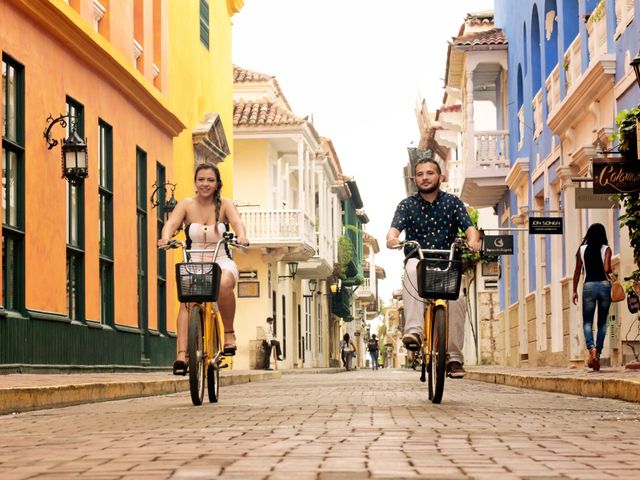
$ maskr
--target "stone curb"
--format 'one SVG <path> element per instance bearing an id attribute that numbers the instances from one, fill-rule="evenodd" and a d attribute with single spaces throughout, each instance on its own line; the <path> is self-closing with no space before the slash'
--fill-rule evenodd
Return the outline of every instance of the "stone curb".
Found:
<path id="1" fill-rule="evenodd" d="M 346 372 L 345 368 L 339 368 L 314 368 L 292 369 L 288 369 L 278 370 L 284 374 L 332 374 Z"/>
<path id="2" fill-rule="evenodd" d="M 615 399 L 633 402 L 640 402 L 640 381 L 608 378 L 589 378 L 576 378 L 565 376 L 541 376 L 501 373 L 475 371 L 467 368 L 466 379 L 530 389 L 578 395 L 589 397 L 593 397 Z"/>
<path id="3" fill-rule="evenodd" d="M 189 386 L 188 378 L 179 378 L 171 377 L 166 380 L 98 382 L 93 383 L 35 387 L 23 387 L 0 389 L 0 415 L 89 403 L 140 397 L 170 394 L 188 390 Z M 233 385 L 281 378 L 281 373 L 274 371 L 240 373 L 222 372 L 220 378 L 221 386 Z"/>

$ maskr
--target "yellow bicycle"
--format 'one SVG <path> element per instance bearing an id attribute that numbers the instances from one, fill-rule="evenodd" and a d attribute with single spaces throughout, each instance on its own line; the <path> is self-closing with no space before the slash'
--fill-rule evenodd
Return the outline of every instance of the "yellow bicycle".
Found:
<path id="1" fill-rule="evenodd" d="M 187 249 L 184 242 L 175 240 L 170 241 L 167 248 L 183 248 L 183 262 L 176 264 L 176 278 L 179 301 L 187 304 L 188 316 L 188 338 L 187 347 L 189 383 L 192 403 L 197 406 L 203 403 L 206 384 L 210 403 L 219 401 L 220 369 L 228 366 L 223 361 L 225 356 L 224 345 L 224 324 L 216 303 L 219 293 L 221 273 L 220 265 L 212 261 L 193 261 L 194 254 L 213 258 L 217 258 L 219 249 L 224 246 L 238 246 L 233 233 L 226 232 L 216 245 L 212 255 L 212 249 Z"/>
<path id="2" fill-rule="evenodd" d="M 426 382 L 428 373 L 428 387 L 429 399 L 436 404 L 441 403 L 446 375 L 446 362 L 448 338 L 448 300 L 458 299 L 461 282 L 462 272 L 462 263 L 459 257 L 459 251 L 466 249 L 464 240 L 459 238 L 454 241 L 449 250 L 423 249 L 417 241 L 403 241 L 398 248 L 405 246 L 413 247 L 406 252 L 406 259 L 410 258 L 417 252 L 419 259 L 417 266 L 417 283 L 414 287 L 420 297 L 425 300 L 424 323 L 424 337 L 419 353 L 421 357 L 421 381 Z"/>

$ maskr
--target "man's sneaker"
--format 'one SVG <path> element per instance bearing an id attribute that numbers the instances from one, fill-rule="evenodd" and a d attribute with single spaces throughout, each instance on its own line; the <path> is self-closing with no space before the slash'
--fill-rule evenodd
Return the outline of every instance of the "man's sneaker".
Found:
<path id="1" fill-rule="evenodd" d="M 421 345 L 421 340 L 418 334 L 414 333 L 408 333 L 403 336 L 402 341 L 405 347 L 409 350 L 419 350 Z"/>
<path id="2" fill-rule="evenodd" d="M 461 363 L 457 361 L 452 361 L 447 364 L 447 375 L 451 378 L 463 378 L 466 372 Z"/>

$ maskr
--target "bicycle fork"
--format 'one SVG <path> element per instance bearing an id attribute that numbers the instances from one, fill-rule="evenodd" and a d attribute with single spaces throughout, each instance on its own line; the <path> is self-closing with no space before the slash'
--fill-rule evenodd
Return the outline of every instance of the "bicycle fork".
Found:
<path id="1" fill-rule="evenodd" d="M 424 319 L 424 338 L 422 348 L 422 360 L 420 381 L 424 383 L 426 380 L 426 368 L 431 360 L 432 351 L 431 351 L 433 343 L 432 342 L 433 318 L 435 317 L 435 312 L 436 308 L 440 307 L 444 308 L 446 321 L 446 343 L 448 346 L 449 325 L 448 310 L 446 300 L 437 300 L 434 302 L 428 302 L 425 310 Z"/>

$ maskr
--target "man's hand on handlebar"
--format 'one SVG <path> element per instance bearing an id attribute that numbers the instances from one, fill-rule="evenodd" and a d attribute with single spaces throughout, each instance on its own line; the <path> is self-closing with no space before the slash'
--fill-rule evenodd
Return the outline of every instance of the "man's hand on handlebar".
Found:
<path id="1" fill-rule="evenodd" d="M 387 248 L 392 249 L 397 249 L 401 248 L 401 243 L 400 241 L 397 237 L 387 238 Z"/>
<path id="2" fill-rule="evenodd" d="M 474 240 L 472 241 L 468 241 L 467 243 L 470 250 L 474 252 L 479 252 L 481 249 L 481 241 L 479 240 Z"/>

